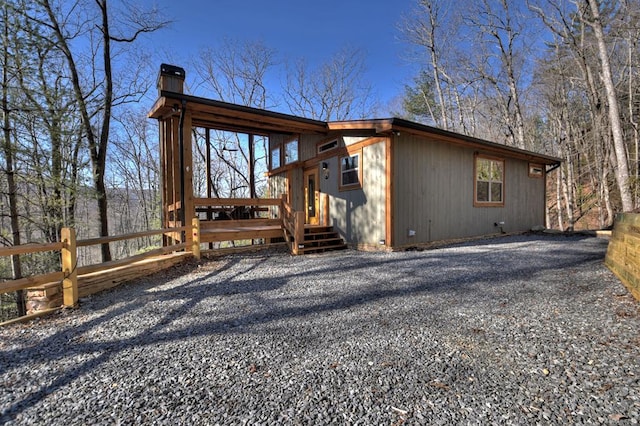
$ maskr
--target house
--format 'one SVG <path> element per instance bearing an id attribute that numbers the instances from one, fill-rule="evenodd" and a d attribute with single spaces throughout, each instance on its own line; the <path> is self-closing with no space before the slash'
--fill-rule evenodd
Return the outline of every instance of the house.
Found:
<path id="1" fill-rule="evenodd" d="M 450 132 L 398 118 L 324 122 L 182 94 L 183 69 L 164 65 L 159 80 L 160 96 L 149 115 L 160 121 L 165 226 L 186 221 L 205 210 L 197 204 L 208 204 L 204 200 L 194 201 L 191 178 L 193 167 L 190 130 L 192 126 L 228 130 L 269 137 L 269 157 L 268 185 L 271 200 L 286 194 L 291 209 L 304 212 L 304 221 L 307 227 L 330 225 L 348 245 L 361 249 L 399 249 L 428 244 L 435 241 L 474 237 L 500 233 L 526 231 L 545 224 L 546 174 L 560 165 L 560 159 Z M 170 216 L 179 210 L 182 218 Z"/>

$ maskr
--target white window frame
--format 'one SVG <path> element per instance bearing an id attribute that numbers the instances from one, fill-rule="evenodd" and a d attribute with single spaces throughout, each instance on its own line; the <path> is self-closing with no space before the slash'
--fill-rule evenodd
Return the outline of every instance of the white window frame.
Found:
<path id="1" fill-rule="evenodd" d="M 339 161 L 340 167 L 340 174 L 339 187 L 340 191 L 345 190 L 358 189 L 362 187 L 362 149 L 348 153 L 340 157 Z M 357 176 L 357 180 L 358 181 L 344 184 L 344 177 L 347 173 L 351 173 L 355 171 Z M 345 164 L 344 160 L 353 158 L 357 158 L 357 164 L 355 167 L 351 167 L 347 169 L 344 168 Z"/>

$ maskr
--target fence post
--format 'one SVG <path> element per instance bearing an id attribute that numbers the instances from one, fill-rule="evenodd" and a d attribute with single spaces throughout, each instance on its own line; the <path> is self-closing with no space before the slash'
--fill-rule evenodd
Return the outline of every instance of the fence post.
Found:
<path id="1" fill-rule="evenodd" d="M 193 255 L 195 259 L 199 260 L 201 258 L 200 243 L 200 222 L 198 217 L 192 218 L 192 232 L 193 238 L 191 250 Z"/>
<path id="2" fill-rule="evenodd" d="M 78 300 L 77 260 L 76 241 L 76 237 L 75 230 L 70 228 L 61 228 L 61 240 L 63 244 L 61 251 L 61 261 L 62 271 L 65 276 L 62 283 L 63 297 L 63 305 L 67 307 L 76 307 Z"/>

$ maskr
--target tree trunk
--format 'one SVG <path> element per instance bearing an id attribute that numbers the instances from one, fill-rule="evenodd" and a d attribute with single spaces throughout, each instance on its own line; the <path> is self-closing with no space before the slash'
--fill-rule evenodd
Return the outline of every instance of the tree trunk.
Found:
<path id="1" fill-rule="evenodd" d="M 599 8 L 599 4 L 597 0 L 586 0 L 590 7 L 594 19 L 589 23 L 593 29 L 597 43 L 602 73 L 601 77 L 607 93 L 608 107 L 609 117 L 613 139 L 614 150 L 617 164 L 615 170 L 616 179 L 620 193 L 622 204 L 622 211 L 628 212 L 633 210 L 633 204 L 629 178 L 629 168 L 619 110 L 617 95 L 615 91 L 615 85 L 612 76 L 607 47 L 605 41 Z"/>
<path id="2" fill-rule="evenodd" d="M 436 44 L 435 40 L 436 36 L 435 32 L 438 24 L 437 19 L 437 12 L 433 10 L 434 6 L 432 2 L 423 1 L 422 4 L 427 10 L 429 21 L 427 47 L 429 51 L 434 77 L 434 82 L 440 106 L 441 120 L 442 120 L 441 125 L 444 129 L 449 130 L 449 127 L 447 114 L 447 110 L 440 79 L 440 68 L 438 60 L 438 53 L 436 49 Z"/>
<path id="3" fill-rule="evenodd" d="M 113 98 L 113 82 L 110 45 L 111 40 L 110 35 L 107 5 L 107 0 L 96 0 L 102 14 L 103 54 L 105 85 L 103 104 L 103 117 L 101 130 L 98 147 L 90 147 L 92 152 L 98 150 L 95 154 L 94 165 L 95 172 L 94 176 L 98 200 L 99 215 L 101 236 L 109 236 L 108 221 L 108 206 L 105 182 L 106 158 L 110 129 L 111 114 Z M 101 245 L 102 257 L 105 262 L 111 260 L 111 256 L 109 244 L 107 243 Z M 92 153 L 92 160 L 94 156 Z"/>
<path id="4" fill-rule="evenodd" d="M 559 230 L 564 232 L 564 225 L 562 215 L 562 191 L 561 184 L 563 171 L 561 166 L 557 171 L 556 176 L 556 201 L 557 215 Z"/>
<path id="5" fill-rule="evenodd" d="M 5 157 L 10 219 L 12 238 L 12 244 L 16 246 L 21 244 L 20 227 L 17 202 L 17 188 L 13 160 L 13 147 L 11 143 L 11 126 L 8 89 L 10 81 L 8 70 L 9 59 L 8 41 L 9 43 L 9 25 L 7 4 L 3 10 L 5 24 L 3 36 L 3 49 L 2 102 L 4 142 L 3 149 Z M 17 279 L 22 278 L 22 272 L 21 263 L 19 255 L 11 255 L 12 273 L 13 279 Z M 18 315 L 24 316 L 26 313 L 23 290 L 16 291 L 16 300 Z"/>

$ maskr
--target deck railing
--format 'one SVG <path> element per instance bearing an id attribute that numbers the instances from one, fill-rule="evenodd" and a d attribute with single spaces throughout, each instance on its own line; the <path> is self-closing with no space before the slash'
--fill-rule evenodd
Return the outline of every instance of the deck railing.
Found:
<path id="1" fill-rule="evenodd" d="M 281 198 L 248 198 L 244 199 L 230 198 L 198 198 L 194 199 L 195 210 L 201 221 L 202 231 L 202 242 L 221 241 L 230 241 L 247 238 L 254 234 L 256 238 L 275 238 L 284 236 L 291 245 L 291 251 L 295 254 L 299 254 L 298 250 L 304 239 L 304 229 L 305 215 L 303 211 L 295 211 L 287 201 L 287 197 L 284 193 Z"/>
<path id="2" fill-rule="evenodd" d="M 291 250 L 293 254 L 299 254 L 299 250 L 303 247 L 304 235 L 305 213 L 304 211 L 295 211 L 287 201 L 286 194 L 283 194 L 281 202 L 282 202 L 282 219 L 284 230 L 285 228 L 292 240 L 288 242 L 291 244 Z"/>
<path id="3" fill-rule="evenodd" d="M 59 251 L 61 262 L 60 271 L 53 272 L 0 282 L 0 293 L 4 293 L 30 289 L 51 284 L 60 286 L 62 290 L 62 307 L 72 307 L 77 304 L 80 292 L 79 285 L 79 276 L 86 276 L 128 266 L 147 259 L 157 258 L 161 255 L 183 251 L 197 258 L 200 256 L 199 223 L 195 218 L 190 227 L 167 228 L 114 236 L 77 240 L 75 230 L 71 228 L 62 228 L 60 242 L 52 243 L 30 243 L 17 246 L 0 248 L 0 257 L 55 251 Z M 193 232 L 193 243 L 189 246 L 183 242 L 159 248 L 117 260 L 78 267 L 77 263 L 78 255 L 77 248 L 157 235 L 173 235 L 188 231 Z M 93 281 L 91 285 L 99 291 L 104 288 Z M 85 291 L 86 295 L 93 291 Z"/>
<path id="4" fill-rule="evenodd" d="M 209 212 L 220 214 L 228 214 L 230 219 L 240 219 L 252 217 L 257 217 L 269 211 L 269 207 L 279 207 L 281 204 L 281 198 L 194 198 L 194 204 L 196 207 L 196 213 Z"/>

